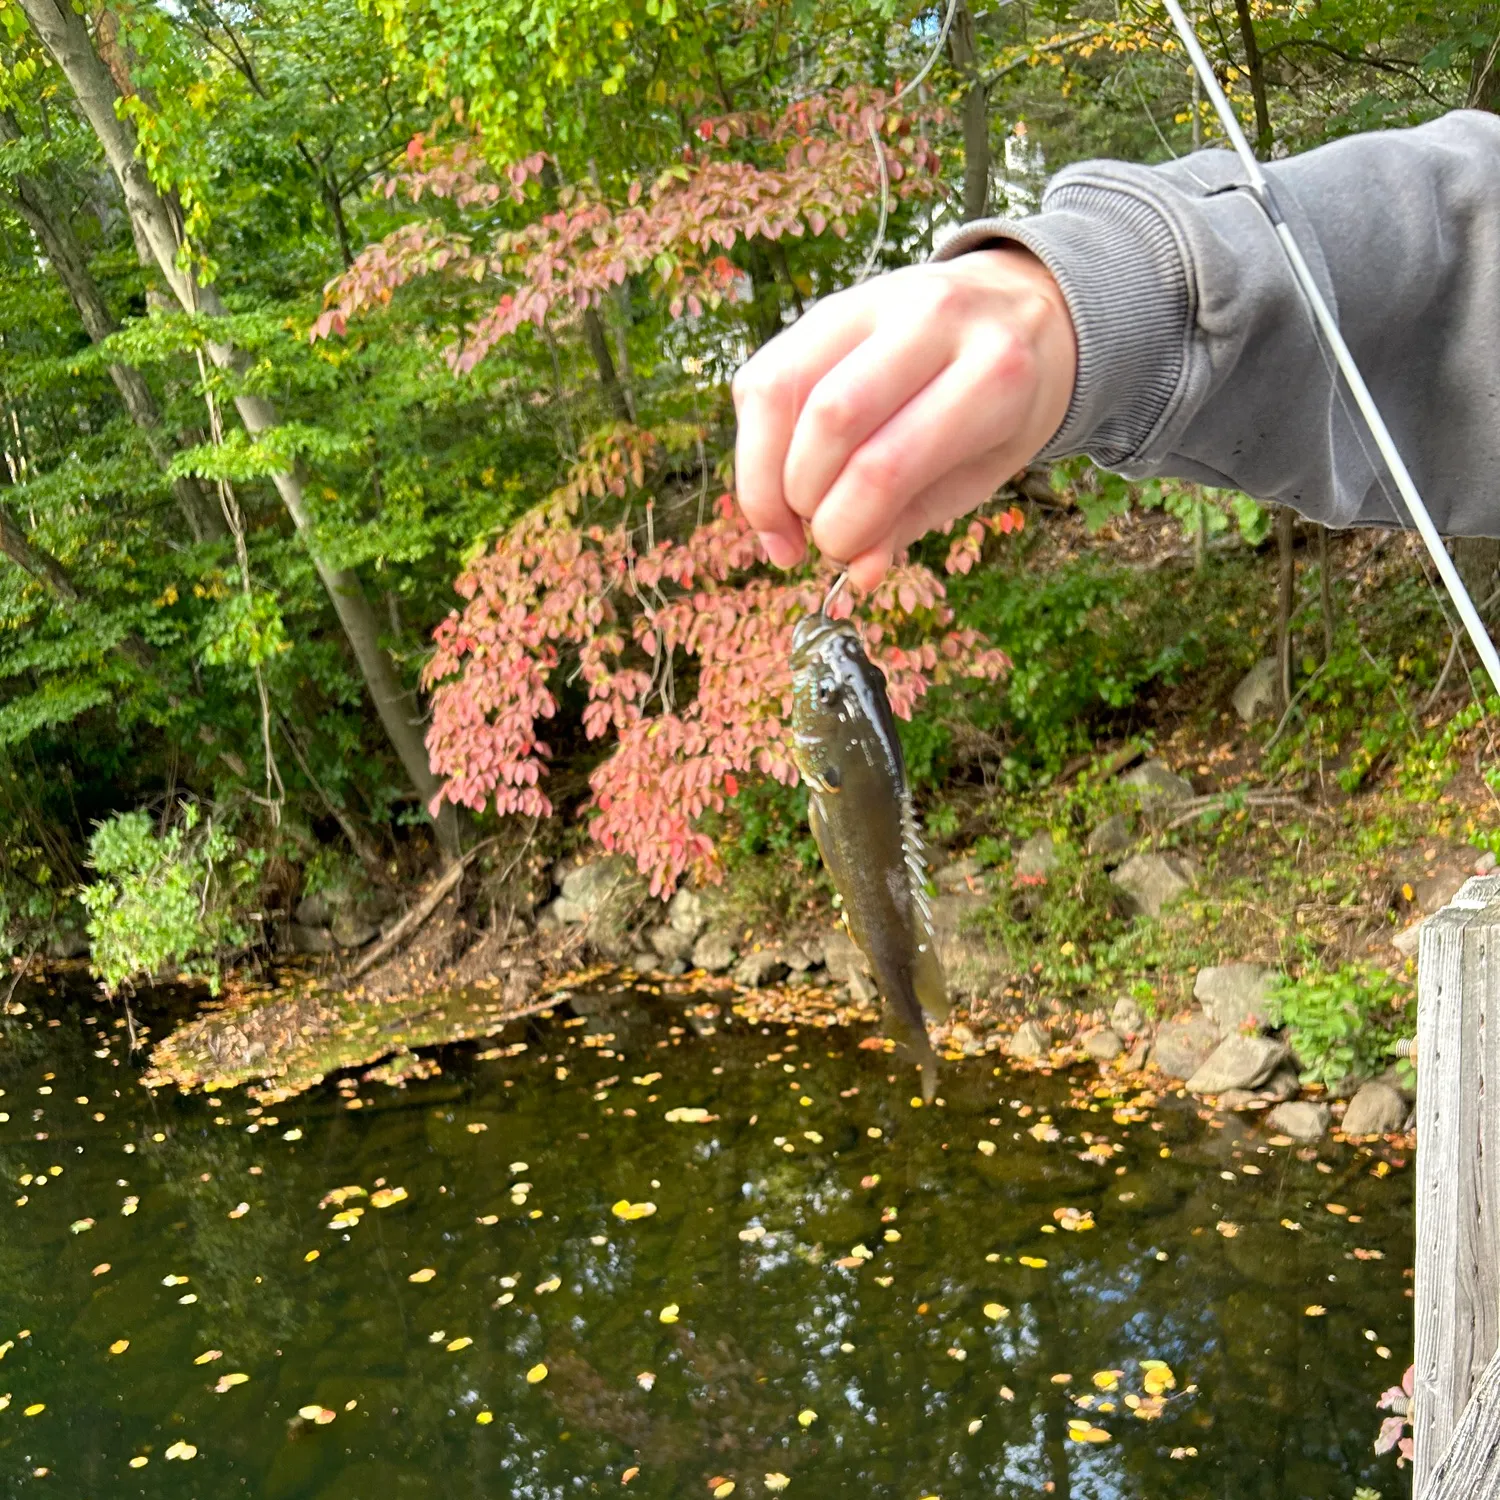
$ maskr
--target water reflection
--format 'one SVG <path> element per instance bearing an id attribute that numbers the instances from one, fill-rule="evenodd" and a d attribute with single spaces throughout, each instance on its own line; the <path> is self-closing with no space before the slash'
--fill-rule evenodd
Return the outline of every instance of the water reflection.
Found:
<path id="1" fill-rule="evenodd" d="M 1236 1126 L 1208 1129 L 1186 1100 L 1117 1123 L 1112 1100 L 1069 1101 L 1067 1080 L 1020 1080 L 977 1064 L 948 1073 L 943 1108 L 914 1109 L 886 1059 L 839 1035 L 746 1032 L 645 996 L 578 996 L 578 1012 L 443 1058 L 443 1074 L 405 1087 L 335 1085 L 253 1115 L 242 1097 L 149 1097 L 136 1087 L 121 1033 L 89 997 L 31 995 L 0 1045 L 0 1322 L 1 1465 L 7 1493 L 351 1500 L 389 1496 L 560 1497 L 620 1490 L 658 1498 L 708 1494 L 711 1479 L 758 1497 L 770 1472 L 791 1476 L 790 1496 L 1131 1500 L 1350 1496 L 1361 1482 L 1396 1495 L 1396 1471 L 1370 1451 L 1374 1395 L 1397 1376 L 1409 1341 L 1407 1173 L 1376 1180 L 1369 1160 L 1337 1147 L 1308 1162 Z M 1154 1421 L 1130 1412 L 1153 1358 L 1176 1376 Z M 1069 1232 L 1056 1219 L 1062 1207 L 1092 1216 L 1095 1229 Z M 631 1223 L 611 1212 L 618 1201 L 656 1206 Z M 1109 1442 L 1075 1442 L 1069 1424 L 1108 1431 Z M 669 1123 L 669 1109 L 709 1111 L 702 1123 Z"/>

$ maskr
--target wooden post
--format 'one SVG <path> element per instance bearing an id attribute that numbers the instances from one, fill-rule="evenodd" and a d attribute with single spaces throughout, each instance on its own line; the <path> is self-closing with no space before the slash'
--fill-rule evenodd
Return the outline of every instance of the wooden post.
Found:
<path id="1" fill-rule="evenodd" d="M 1454 1488 L 1453 1463 L 1437 1474 L 1479 1384 L 1500 1346 L 1500 875 L 1469 879 L 1452 903 L 1423 924 L 1420 942 L 1418 1040 L 1418 1181 L 1415 1271 L 1414 1495 L 1423 1499 L 1482 1493 L 1470 1488 Z M 1496 1407 L 1492 1396 L 1469 1413 L 1466 1426 Z"/>

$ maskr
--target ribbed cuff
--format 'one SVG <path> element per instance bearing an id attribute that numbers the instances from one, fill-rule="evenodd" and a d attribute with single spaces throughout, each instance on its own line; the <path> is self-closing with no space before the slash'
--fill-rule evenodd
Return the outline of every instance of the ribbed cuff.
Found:
<path id="1" fill-rule="evenodd" d="M 1078 364 L 1073 398 L 1062 424 L 1038 457 L 1042 462 L 1085 452 L 1107 468 L 1127 468 L 1155 434 L 1182 380 L 1193 307 L 1183 248 L 1160 208 L 1121 186 L 1071 178 L 1054 185 L 1038 215 L 1017 220 L 989 219 L 966 224 L 933 255 L 939 261 L 1009 240 L 1025 246 L 1047 266 L 1065 297 L 1077 334 Z"/>

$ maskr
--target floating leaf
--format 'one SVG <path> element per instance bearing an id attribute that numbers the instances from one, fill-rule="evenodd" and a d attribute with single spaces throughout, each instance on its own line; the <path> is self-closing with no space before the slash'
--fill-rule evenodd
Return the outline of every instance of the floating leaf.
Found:
<path id="1" fill-rule="evenodd" d="M 983 1310 L 985 1317 L 995 1321 L 1007 1316 L 1008 1310 L 1005 1306 L 996 1302 L 989 1302 L 984 1305 Z"/>
<path id="2" fill-rule="evenodd" d="M 222 1357 L 222 1350 L 211 1348 L 194 1359 L 194 1364 L 200 1366 L 217 1360 Z"/>
<path id="3" fill-rule="evenodd" d="M 488 1410 L 482 1410 L 476 1414 L 475 1420 L 477 1425 L 490 1425 L 494 1419 L 493 1413 Z"/>
<path id="4" fill-rule="evenodd" d="M 410 1282 L 419 1284 L 428 1282 L 435 1278 L 437 1273 L 435 1269 L 429 1267 L 420 1269 L 407 1277 Z"/>
<path id="5" fill-rule="evenodd" d="M 71 1232 L 76 1235 L 92 1229 L 95 1225 L 95 1220 L 91 1218 L 82 1218 L 72 1222 L 69 1226 Z"/>
<path id="6" fill-rule="evenodd" d="M 731 1480 L 726 1480 L 713 1487 L 711 1492 L 716 1500 L 724 1500 L 728 1496 L 734 1493 L 736 1486 L 735 1482 Z"/>
<path id="7" fill-rule="evenodd" d="M 472 1337 L 462 1336 L 449 1341 L 446 1347 L 449 1352 L 457 1352 L 472 1345 L 473 1341 Z"/>
<path id="8" fill-rule="evenodd" d="M 1018 1258 L 1020 1264 L 1027 1267 L 1035 1269 L 1045 1268 L 1048 1262 L 1043 1258 L 1031 1256 L 1022 1256 Z"/>
<path id="9" fill-rule="evenodd" d="M 810 1427 L 817 1419 L 817 1413 L 813 1410 L 809 1408 L 799 1412 L 797 1416 L 797 1421 L 804 1429 Z"/>
<path id="10" fill-rule="evenodd" d="M 1312 1317 L 1320 1317 L 1326 1315 L 1327 1309 L 1323 1305 L 1317 1304 L 1312 1304 L 1305 1308 L 1305 1316 Z"/>
<path id="11" fill-rule="evenodd" d="M 755 1242 L 761 1240 L 765 1237 L 766 1231 L 762 1226 L 754 1225 L 738 1231 L 738 1238 L 745 1242 Z"/>
<path id="12" fill-rule="evenodd" d="M 130 1341 L 127 1339 L 119 1339 L 110 1345 L 108 1352 L 112 1355 L 118 1355 L 123 1353 L 130 1347 Z"/>
<path id="13" fill-rule="evenodd" d="M 657 1378 L 654 1372 L 648 1371 L 644 1371 L 639 1373 L 636 1377 L 637 1384 L 644 1390 L 649 1392 L 653 1387 Z"/>
<path id="14" fill-rule="evenodd" d="M 213 1388 L 215 1393 L 222 1394 L 235 1387 L 248 1382 L 250 1378 L 248 1374 L 241 1372 L 233 1372 L 222 1375 Z"/>
<path id="15" fill-rule="evenodd" d="M 538 1294 L 545 1294 L 557 1291 L 561 1285 L 561 1277 L 554 1275 L 536 1286 L 534 1291 Z"/>
<path id="16" fill-rule="evenodd" d="M 548 1367 L 543 1363 L 538 1363 L 527 1370 L 525 1378 L 528 1384 L 536 1384 L 545 1379 L 548 1373 Z"/>
<path id="17" fill-rule="evenodd" d="M 640 1471 L 639 1466 L 632 1465 L 623 1471 L 621 1477 L 621 1485 L 627 1485 L 639 1475 Z"/>
<path id="18" fill-rule="evenodd" d="M 618 1217 L 627 1221 L 632 1221 L 651 1216 L 656 1212 L 656 1205 L 651 1202 L 633 1203 L 623 1198 L 612 1205 L 612 1212 Z"/>
<path id="19" fill-rule="evenodd" d="M 1112 1391 L 1117 1388 L 1119 1380 L 1123 1377 L 1124 1371 L 1116 1369 L 1096 1371 L 1092 1378 L 1094 1386 L 1102 1391 Z"/>
<path id="20" fill-rule="evenodd" d="M 780 1493 L 788 1487 L 790 1480 L 788 1476 L 779 1472 L 771 1472 L 764 1475 L 764 1486 L 770 1493 Z"/>
<path id="21" fill-rule="evenodd" d="M 179 1440 L 167 1448 L 164 1457 L 169 1460 L 190 1460 L 197 1456 L 198 1449 L 192 1444 Z"/>
<path id="22" fill-rule="evenodd" d="M 370 1196 L 370 1204 L 378 1209 L 387 1208 L 408 1198 L 408 1191 L 403 1187 L 379 1189 Z"/>
<path id="23" fill-rule="evenodd" d="M 669 1123 L 702 1123 L 718 1118 L 702 1107 L 679 1107 L 666 1111 L 665 1118 Z"/>
<path id="24" fill-rule="evenodd" d="M 987 1157 L 992 1156 L 996 1153 L 997 1147 L 995 1143 L 991 1141 L 983 1139 L 977 1142 L 977 1150 Z"/>
<path id="25" fill-rule="evenodd" d="M 660 1323 L 667 1324 L 674 1324 L 679 1321 L 680 1308 L 678 1304 L 672 1303 L 663 1307 L 658 1315 Z"/>

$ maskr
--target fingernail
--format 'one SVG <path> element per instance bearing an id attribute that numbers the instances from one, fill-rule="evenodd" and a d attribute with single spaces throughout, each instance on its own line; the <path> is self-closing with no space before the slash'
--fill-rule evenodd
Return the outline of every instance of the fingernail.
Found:
<path id="1" fill-rule="evenodd" d="M 788 568 L 795 563 L 800 555 L 800 550 L 789 539 L 778 533 L 762 532 L 757 534 L 762 546 L 772 564 L 783 569 Z"/>

